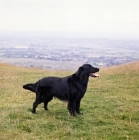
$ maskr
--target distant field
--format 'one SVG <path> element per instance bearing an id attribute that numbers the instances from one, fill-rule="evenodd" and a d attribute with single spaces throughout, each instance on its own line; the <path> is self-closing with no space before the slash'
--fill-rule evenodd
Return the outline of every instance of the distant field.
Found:
<path id="1" fill-rule="evenodd" d="M 77 68 L 83 64 L 83 62 L 75 61 L 60 61 L 48 60 L 42 59 L 26 58 L 4 58 L 0 57 L 0 63 L 6 63 L 15 65 L 25 67 L 35 67 L 43 69 L 47 69 L 58 70 L 62 69 L 65 70 L 71 70 L 75 69 L 76 70 Z"/>
<path id="2" fill-rule="evenodd" d="M 0 64 L 0 140 L 44 140 L 139 140 L 139 61 L 135 62 L 129 63 L 122 65 L 105 68 L 101 69 L 99 73 L 102 76 L 99 78 L 90 78 L 89 84 L 87 92 L 82 100 L 81 106 L 81 110 L 84 115 L 75 117 L 71 117 L 68 113 L 66 107 L 66 103 L 55 99 L 49 103 L 49 107 L 50 111 L 45 111 L 43 108 L 43 104 L 39 105 L 37 109 L 37 114 L 32 114 L 31 112 L 32 104 L 35 98 L 35 94 L 28 91 L 22 89 L 22 85 L 26 83 L 33 82 L 45 76 L 53 75 L 62 77 L 73 73 L 73 71 L 69 71 L 45 70 L 34 68 L 26 68 L 18 67 L 6 64 Z"/>
<path id="3" fill-rule="evenodd" d="M 77 38 L 71 37 L 73 38 L 57 37 L 53 38 L 53 37 L 42 36 L 38 36 L 38 34 L 33 34 L 33 36 L 24 35 L 18 34 L 15 36 L 7 34 L 8 35 L 0 35 L 0 63 L 6 63 L 24 67 L 34 67 L 46 69 L 59 70 L 74 70 L 84 63 L 89 63 L 93 65 L 93 66 L 104 67 L 121 64 L 137 60 L 139 60 L 139 40 L 121 39 L 121 40 L 109 38 L 109 39 L 100 38 L 96 38 L 96 39 L 91 37 L 87 38 Z"/>

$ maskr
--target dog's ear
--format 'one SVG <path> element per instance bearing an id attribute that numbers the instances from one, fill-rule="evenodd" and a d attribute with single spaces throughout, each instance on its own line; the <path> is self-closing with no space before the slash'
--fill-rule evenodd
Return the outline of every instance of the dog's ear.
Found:
<path id="1" fill-rule="evenodd" d="M 79 67 L 79 68 L 76 73 L 77 76 L 81 76 L 80 75 L 84 68 L 83 67 Z"/>

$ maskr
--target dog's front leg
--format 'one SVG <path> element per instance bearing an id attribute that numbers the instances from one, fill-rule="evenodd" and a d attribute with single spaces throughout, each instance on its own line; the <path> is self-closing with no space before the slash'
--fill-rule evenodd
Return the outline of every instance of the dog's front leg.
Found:
<path id="1" fill-rule="evenodd" d="M 80 112 L 80 103 L 81 99 L 79 100 L 77 100 L 76 103 L 76 113 L 80 115 L 82 115 L 84 114 Z"/>
<path id="2" fill-rule="evenodd" d="M 68 106 L 70 110 L 69 111 L 72 117 L 73 115 L 75 118 L 76 114 L 76 101 L 74 99 L 73 101 L 69 101 L 69 102 Z"/>

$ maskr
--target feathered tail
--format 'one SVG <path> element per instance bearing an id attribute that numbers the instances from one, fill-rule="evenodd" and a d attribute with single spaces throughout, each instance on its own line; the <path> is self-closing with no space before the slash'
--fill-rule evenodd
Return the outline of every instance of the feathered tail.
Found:
<path id="1" fill-rule="evenodd" d="M 31 83 L 29 84 L 27 84 L 23 85 L 23 88 L 27 90 L 29 90 L 33 92 L 35 92 L 35 85 Z"/>

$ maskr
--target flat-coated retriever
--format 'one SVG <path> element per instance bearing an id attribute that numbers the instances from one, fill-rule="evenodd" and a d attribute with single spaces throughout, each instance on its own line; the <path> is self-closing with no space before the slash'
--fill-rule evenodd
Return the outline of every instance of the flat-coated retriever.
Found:
<path id="1" fill-rule="evenodd" d="M 66 101 L 68 102 L 68 106 L 67 109 L 68 109 L 71 116 L 76 116 L 76 114 L 81 114 L 80 111 L 80 102 L 85 93 L 86 92 L 89 78 L 89 76 L 94 77 L 98 77 L 99 75 L 94 73 L 99 72 L 99 69 L 94 67 L 89 64 L 84 64 L 73 74 L 69 76 L 61 78 L 57 77 L 46 77 L 39 80 L 36 83 L 23 85 L 23 88 L 31 91 L 36 93 L 36 99 L 34 103 L 33 102 L 33 107 L 32 112 L 35 113 L 36 113 L 36 109 L 39 104 L 43 102 L 44 104 L 44 109 L 47 110 L 48 110 L 47 106 L 49 101 L 50 101 L 55 97 L 59 98 L 61 100 Z"/>

